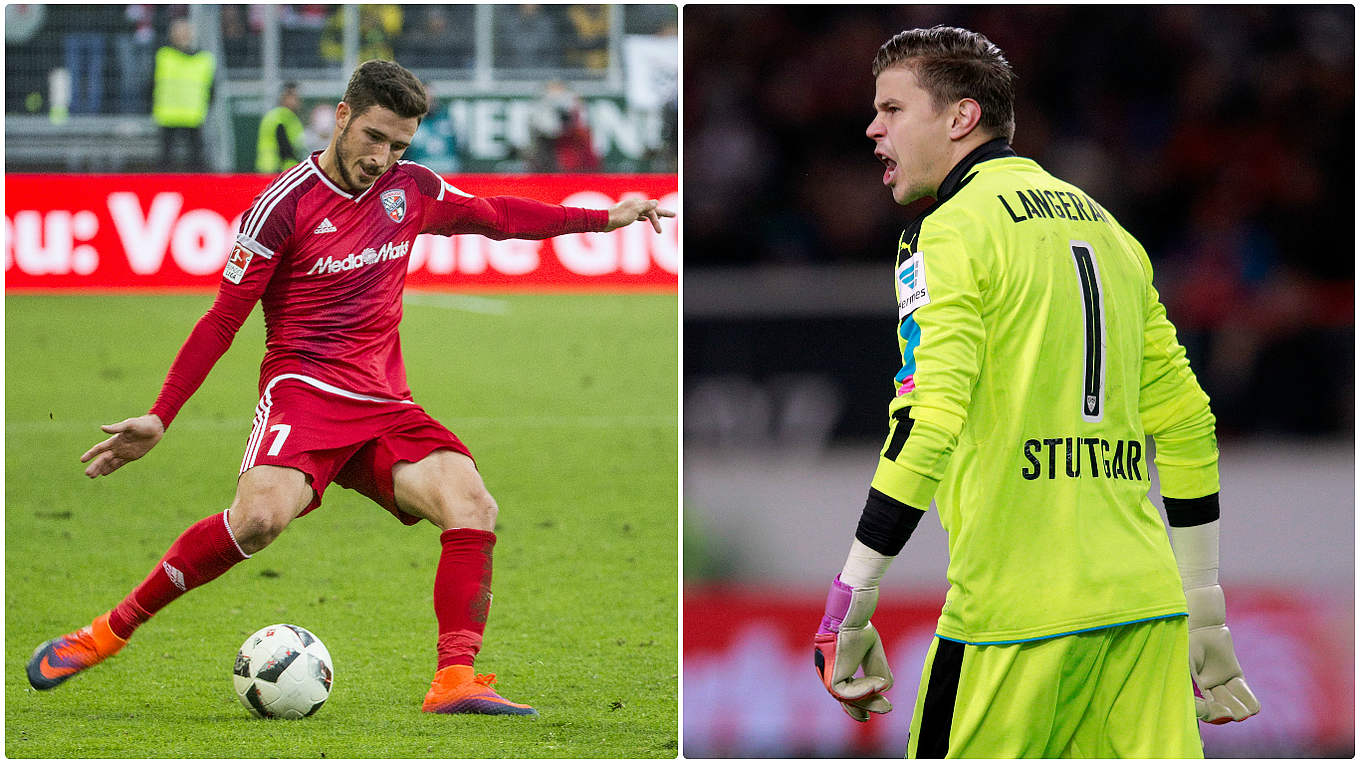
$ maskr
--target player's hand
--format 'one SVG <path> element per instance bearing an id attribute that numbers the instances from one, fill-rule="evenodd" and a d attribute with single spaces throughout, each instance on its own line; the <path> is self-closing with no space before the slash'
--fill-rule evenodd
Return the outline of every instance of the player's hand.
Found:
<path id="1" fill-rule="evenodd" d="M 1244 720 L 1260 711 L 1260 703 L 1245 681 L 1241 667 L 1235 655 L 1230 633 L 1227 627 L 1224 595 L 1220 585 L 1186 589 L 1189 618 L 1189 651 L 1192 676 L 1202 696 L 1195 698 L 1196 713 L 1200 720 L 1213 724 Z"/>
<path id="2" fill-rule="evenodd" d="M 149 414 L 100 427 L 103 432 L 113 434 L 109 438 L 97 444 L 82 455 L 80 462 L 89 464 L 84 473 L 91 478 L 110 474 L 127 463 L 145 455 L 164 435 L 165 429 L 161 419 L 156 415 Z"/>
<path id="3" fill-rule="evenodd" d="M 663 232 L 658 218 L 663 217 L 674 218 L 676 212 L 660 208 L 658 200 L 636 199 L 627 199 L 617 204 L 609 210 L 609 219 L 606 231 L 611 231 L 635 222 L 645 220 L 649 221 L 657 233 Z"/>
<path id="4" fill-rule="evenodd" d="M 871 713 L 887 714 L 892 708 L 891 703 L 881 694 L 894 684 L 884 649 L 878 633 L 869 621 L 877 602 L 878 588 L 853 589 L 840 582 L 839 577 L 832 584 L 821 626 L 814 639 L 814 663 L 825 687 L 850 717 L 860 722 L 868 721 Z M 862 667 L 864 675 L 855 677 Z"/>

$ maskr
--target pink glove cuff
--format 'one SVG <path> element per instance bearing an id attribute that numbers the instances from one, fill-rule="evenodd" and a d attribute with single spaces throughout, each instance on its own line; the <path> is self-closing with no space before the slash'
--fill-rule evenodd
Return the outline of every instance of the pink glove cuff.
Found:
<path id="1" fill-rule="evenodd" d="M 825 607 L 825 611 L 819 628 L 818 633 L 838 633 L 850 606 L 853 588 L 841 582 L 839 573 L 834 580 L 829 591 Z"/>

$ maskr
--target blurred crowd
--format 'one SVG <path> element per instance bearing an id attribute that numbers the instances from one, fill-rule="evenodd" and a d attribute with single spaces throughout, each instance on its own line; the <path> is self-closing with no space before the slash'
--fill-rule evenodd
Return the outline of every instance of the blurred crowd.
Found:
<path id="1" fill-rule="evenodd" d="M 269 104 L 254 125 L 232 123 L 244 164 L 263 172 L 276 171 L 326 143 L 334 119 L 332 98 L 315 98 L 317 81 L 345 82 L 346 45 L 356 45 L 354 60 L 395 59 L 422 77 L 433 92 L 430 114 L 409 155 L 442 172 L 459 171 L 466 159 L 469 137 L 457 134 L 451 99 L 433 94 L 474 76 L 474 66 L 490 65 L 492 80 L 516 83 L 513 97 L 524 98 L 526 86 L 539 92 L 524 138 L 518 136 L 496 170 L 538 172 L 676 170 L 677 127 L 675 65 L 669 64 L 669 94 L 658 103 L 641 103 L 637 96 L 654 94 L 658 88 L 635 86 L 634 77 L 668 73 L 646 51 L 676 51 L 677 7 L 665 4 L 463 5 L 335 4 L 225 5 L 145 4 L 61 5 L 7 5 L 6 10 L 6 113 L 45 115 L 54 127 L 89 116 L 150 115 L 161 138 L 160 160 L 147 169 L 197 171 L 209 168 L 204 146 L 209 110 L 223 80 L 248 85 L 230 88 L 238 98 L 264 76 L 266 29 L 278 25 L 280 72 L 268 72 L 290 82 L 285 91 L 264 94 Z M 613 138 L 595 139 L 590 106 L 572 86 L 591 82 L 594 100 L 623 101 L 619 107 L 659 114 L 658 139 L 648 142 L 642 154 L 605 159 Z M 347 8 L 357 8 L 358 40 L 346 39 Z M 259 103 L 229 105 L 231 119 L 260 107 Z M 488 150 L 473 158 L 486 170 Z M 489 26 L 489 39 L 477 35 L 480 24 Z M 258 140 L 243 137 L 258 124 Z M 495 97 L 478 87 L 468 95 Z M 639 123 L 648 116 L 630 113 L 626 117 Z"/>
<path id="2" fill-rule="evenodd" d="M 880 44 L 901 29 L 949 23 L 982 32 L 1002 48 L 1018 74 L 1015 149 L 1090 193 L 1147 247 L 1158 287 L 1225 430 L 1300 432 L 1349 430 L 1353 418 L 1354 206 L 1354 6 L 891 6 L 689 7 L 685 13 L 684 127 L 686 267 L 779 262 L 829 264 L 880 262 L 909 214 L 893 208 L 864 130 L 872 116 L 871 59 Z"/>
<path id="3" fill-rule="evenodd" d="M 506 69 L 548 70 L 565 68 L 601 75 L 609 63 L 610 8 L 605 5 L 572 4 L 568 5 L 509 4 L 496 7 L 493 28 L 493 66 Z M 472 66 L 475 52 L 475 5 L 436 5 L 360 4 L 360 58 L 394 58 L 412 69 L 464 69 Z M 338 6 L 325 4 L 279 5 L 285 47 L 298 56 L 293 65 L 303 69 L 340 66 L 343 59 L 343 15 Z M 225 53 L 229 66 L 259 66 L 264 11 L 261 5 L 224 5 L 222 18 Z M 626 33 L 651 34 L 675 15 L 672 7 L 664 6 L 631 6 L 625 15 Z"/>
<path id="4" fill-rule="evenodd" d="M 46 4 L 8 7 L 6 15 L 6 113 L 40 112 L 50 70 L 62 66 L 76 83 L 70 105 L 71 114 L 147 112 L 155 51 L 169 42 L 173 21 L 190 16 L 185 4 L 120 4 L 68 5 Z M 602 76 L 609 63 L 610 6 L 595 4 L 547 5 L 495 5 L 492 64 L 495 68 L 544 71 L 571 70 L 578 76 Z M 475 53 L 475 5 L 364 4 L 359 6 L 359 60 L 394 57 L 411 69 L 455 70 L 471 68 Z M 285 4 L 274 6 L 281 25 L 281 42 L 290 69 L 340 68 L 343 63 L 344 6 L 329 4 Z M 264 5 L 221 4 L 222 66 L 233 69 L 259 68 L 266 9 Z M 623 16 L 626 34 L 653 34 L 675 25 L 675 7 L 667 5 L 631 5 Z"/>

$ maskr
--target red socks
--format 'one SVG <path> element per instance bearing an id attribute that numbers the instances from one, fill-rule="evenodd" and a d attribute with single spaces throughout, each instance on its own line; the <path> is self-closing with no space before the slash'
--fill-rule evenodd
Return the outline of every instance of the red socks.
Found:
<path id="1" fill-rule="evenodd" d="M 471 665 L 480 649 L 491 602 L 492 552 L 497 538 L 493 532 L 467 528 L 444 531 L 440 537 L 442 549 L 435 576 L 433 595 L 439 634 L 437 649 L 439 669 L 452 665 Z M 128 639 L 135 629 L 168 604 L 189 590 L 210 582 L 247 557 L 238 546 L 228 527 L 225 512 L 202 519 L 182 533 L 142 583 L 111 611 L 109 622 L 111 630 L 122 639 Z"/>
<path id="2" fill-rule="evenodd" d="M 225 511 L 197 522 L 180 535 L 142 583 L 111 611 L 109 625 L 113 632 L 122 639 L 127 639 L 136 628 L 165 606 L 189 590 L 210 582 L 247 557 L 237 544 L 227 524 L 227 515 Z"/>
<path id="3" fill-rule="evenodd" d="M 492 532 L 469 528 L 445 530 L 440 537 L 442 549 L 435 576 L 433 596 L 439 634 L 437 648 L 439 670 L 454 664 L 471 666 L 480 648 L 491 601 L 492 552 L 497 537 Z"/>

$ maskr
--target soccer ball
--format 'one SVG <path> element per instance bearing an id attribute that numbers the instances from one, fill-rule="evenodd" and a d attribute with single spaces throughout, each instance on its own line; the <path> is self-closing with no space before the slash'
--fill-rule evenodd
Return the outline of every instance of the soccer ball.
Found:
<path id="1" fill-rule="evenodd" d="M 233 677 L 236 694 L 248 711 L 257 717 L 298 719 L 309 716 L 318 711 L 328 698 L 332 683 L 332 663 L 328 650 L 313 633 L 299 626 L 288 624 L 274 624 L 262 629 L 248 637 L 236 655 Z"/>

